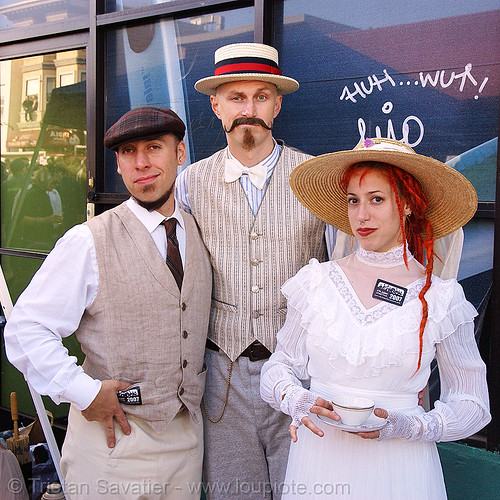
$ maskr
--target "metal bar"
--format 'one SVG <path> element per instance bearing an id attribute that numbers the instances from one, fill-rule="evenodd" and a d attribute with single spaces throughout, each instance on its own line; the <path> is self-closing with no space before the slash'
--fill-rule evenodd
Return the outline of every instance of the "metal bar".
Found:
<path id="1" fill-rule="evenodd" d="M 64 492 L 64 481 L 60 467 L 61 455 L 46 412 L 41 396 L 34 390 L 28 381 L 27 382 L 36 411 L 50 451 L 54 465 L 62 487 Z M 13 304 L 1 266 L 0 267 L 0 300 L 5 318 L 8 319 L 13 308 Z"/>
<path id="2" fill-rule="evenodd" d="M 264 43 L 264 0 L 255 0 L 254 7 L 254 42 L 259 43 Z"/>
<path id="3" fill-rule="evenodd" d="M 63 35 L 73 32 L 84 31 L 88 29 L 88 20 L 86 16 L 82 18 L 70 19 L 64 21 L 47 23 L 36 24 L 32 26 L 21 28 L 12 28 L 0 30 L 0 44 L 11 44 L 17 42 L 23 42 L 29 39 L 40 38 L 48 36 Z"/>
<path id="4" fill-rule="evenodd" d="M 254 41 L 258 43 L 263 43 L 275 47 L 281 53 L 283 22 L 283 1 L 265 0 L 255 0 L 254 7 Z"/>
<path id="5" fill-rule="evenodd" d="M 46 253 L 35 252 L 31 251 L 19 250 L 8 249 L 0 248 L 0 255 L 5 255 L 17 257 L 26 257 L 30 258 L 43 260 L 47 257 Z"/>
<path id="6" fill-rule="evenodd" d="M 0 59 L 11 59 L 15 57 L 25 57 L 55 51 L 62 51 L 83 46 L 87 43 L 88 37 L 88 32 L 80 32 L 67 34 L 60 37 L 49 37 L 41 39 L 27 39 L 22 42 L 2 45 L 0 47 Z"/>
<path id="7" fill-rule="evenodd" d="M 487 449 L 494 452 L 500 448 L 500 342 L 500 232 L 500 215 L 496 209 L 494 236 L 493 276 L 491 300 L 489 311 L 490 338 L 489 343 L 489 354 L 487 362 L 488 372 L 488 380 L 492 420 L 488 426 Z M 496 192 L 496 207 L 500 207 L 500 158 L 497 153 Z M 499 112 L 499 122 L 500 120 L 500 110 Z"/>
<path id="8" fill-rule="evenodd" d="M 94 199 L 90 199 L 89 193 L 96 190 L 97 174 L 97 165 L 104 165 L 104 153 L 98 145 L 102 143 L 104 123 L 104 114 L 97 111 L 104 109 L 105 62 L 105 33 L 98 30 L 95 22 L 98 12 L 96 2 L 92 2 L 91 9 L 91 16 L 92 22 L 89 32 L 89 41 L 87 47 L 87 64 L 86 111 L 87 145 L 86 158 L 86 183 L 87 215 L 89 219 L 95 212 Z M 104 167 L 101 174 L 104 180 Z M 97 120 L 99 114 L 103 115 Z"/>

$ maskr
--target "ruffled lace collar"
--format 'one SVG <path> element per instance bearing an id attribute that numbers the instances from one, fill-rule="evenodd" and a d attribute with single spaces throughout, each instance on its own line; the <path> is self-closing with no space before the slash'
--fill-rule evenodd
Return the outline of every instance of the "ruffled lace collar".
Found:
<path id="1" fill-rule="evenodd" d="M 333 262 L 329 269 L 329 274 L 331 281 L 338 291 L 340 296 L 349 309 L 353 317 L 357 319 L 358 323 L 363 326 L 371 325 L 384 317 L 392 311 L 397 311 L 401 307 L 396 305 L 382 301 L 367 309 L 362 303 L 353 288 L 349 280 L 340 266 L 337 262 Z M 422 277 L 407 285 L 407 294 L 405 300 L 405 304 L 417 298 L 424 283 L 426 277 Z"/>
<path id="2" fill-rule="evenodd" d="M 366 250 L 361 247 L 357 250 L 356 255 L 357 259 L 363 263 L 373 267 L 388 268 L 404 265 L 404 247 L 402 244 L 395 247 L 386 252 L 377 252 Z M 407 248 L 407 257 L 409 262 L 414 257 Z"/>
<path id="3" fill-rule="evenodd" d="M 289 306 L 300 312 L 300 324 L 308 333 L 308 351 L 315 353 L 316 348 L 326 355 L 331 368 L 355 379 L 379 375 L 382 369 L 405 364 L 414 370 L 419 350 L 419 328 L 422 316 L 422 306 L 417 297 L 425 281 L 425 276 L 408 285 L 408 290 L 403 307 L 384 302 L 366 310 L 355 294 L 347 277 L 337 262 L 331 261 L 320 263 L 314 259 L 295 276 L 285 283 L 282 289 Z M 429 317 L 424 333 L 423 366 L 434 358 L 434 346 L 456 331 L 459 325 L 472 322 L 476 313 L 472 305 L 467 302 L 460 286 L 453 280 L 443 280 L 433 275 L 433 283 L 426 296 L 429 307 Z M 414 361 L 409 364 L 403 360 L 408 356 L 414 356 Z M 297 342 L 293 334 L 293 346 Z"/>

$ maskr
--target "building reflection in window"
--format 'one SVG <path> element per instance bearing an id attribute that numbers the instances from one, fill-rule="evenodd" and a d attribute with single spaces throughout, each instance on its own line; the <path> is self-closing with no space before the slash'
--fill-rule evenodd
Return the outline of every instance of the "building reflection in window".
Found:
<path id="1" fill-rule="evenodd" d="M 208 156 L 225 145 L 225 136 L 219 122 L 211 111 L 209 98 L 195 91 L 194 83 L 199 79 L 214 73 L 214 53 L 217 48 L 230 43 L 254 42 L 254 9 L 249 7 L 207 15 L 175 19 L 163 19 L 157 22 L 130 26 L 109 32 L 106 45 L 106 106 L 105 127 L 109 127 L 125 112 L 137 106 L 148 105 L 168 107 L 174 110 L 187 124 L 186 141 L 188 157 L 185 165 Z M 116 172 L 116 161 L 113 152 L 106 152 L 105 189 L 110 192 L 126 192 L 120 177 Z M 139 7 L 138 2 L 124 1 L 115 3 L 125 9 L 130 6 Z"/>
<path id="2" fill-rule="evenodd" d="M 44 0 L 5 0 L 1 2 L 0 11 L 0 30 L 15 28 L 25 28 L 38 25 L 55 22 L 62 22 L 79 18 L 88 18 L 89 12 L 89 0 L 54 0 L 50 1 Z"/>
<path id="3" fill-rule="evenodd" d="M 71 75 L 74 82 L 85 71 L 85 50 L 74 50 L 0 62 L 0 95 L 2 100 L 0 145 L 1 159 L 1 217 L 0 224 L 2 249 L 25 250 L 44 253 L 50 251 L 58 238 L 70 227 L 85 220 L 86 208 L 86 136 L 85 81 L 70 85 L 54 87 L 62 75 Z M 9 287 L 20 288 L 32 272 L 24 259 L 10 260 L 3 256 L 2 265 Z M 22 263 L 20 267 L 12 268 L 11 262 Z"/>

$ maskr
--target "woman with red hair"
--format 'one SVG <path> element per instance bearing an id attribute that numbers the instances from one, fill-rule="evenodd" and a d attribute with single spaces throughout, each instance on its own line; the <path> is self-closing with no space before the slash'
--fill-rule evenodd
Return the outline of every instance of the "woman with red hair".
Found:
<path id="1" fill-rule="evenodd" d="M 345 496 L 351 499 L 443 499 L 447 496 L 435 442 L 462 439 L 479 431 L 490 419 L 485 366 L 480 357 L 474 337 L 475 309 L 465 298 L 462 288 L 455 279 L 442 279 L 432 274 L 435 258 L 434 239 L 450 234 L 468 222 L 477 209 L 477 196 L 471 184 L 459 173 L 439 161 L 417 154 L 405 144 L 390 139 L 379 138 L 363 140 L 354 150 L 323 155 L 304 162 L 291 173 L 290 184 L 299 201 L 321 219 L 356 238 L 359 248 L 355 253 L 337 261 L 321 263 L 314 259 L 283 285 L 282 290 L 288 301 L 287 320 L 279 333 L 277 349 L 261 371 L 261 395 L 270 405 L 292 416 L 290 431 L 292 441 L 282 498 Z M 346 425 L 333 410 L 332 403 L 347 396 L 361 397 L 374 402 L 375 412 L 362 425 Z M 418 393 L 427 383 L 433 358 L 438 361 L 441 383 L 441 396 L 428 413 L 418 405 Z"/>

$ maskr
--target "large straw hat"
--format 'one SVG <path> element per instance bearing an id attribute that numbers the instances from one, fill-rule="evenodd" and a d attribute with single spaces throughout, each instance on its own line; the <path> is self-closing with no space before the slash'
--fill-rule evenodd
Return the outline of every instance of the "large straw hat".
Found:
<path id="1" fill-rule="evenodd" d="M 276 49 L 270 46 L 258 43 L 237 43 L 221 47 L 215 51 L 215 67 L 214 76 L 204 78 L 197 81 L 194 88 L 204 94 L 215 95 L 216 88 L 225 83 L 236 81 L 264 81 L 276 85 L 279 94 L 288 94 L 297 90 L 300 86 L 296 80 L 282 75 L 278 65 L 278 53 Z"/>
<path id="2" fill-rule="evenodd" d="M 326 154 L 307 160 L 296 167 L 292 172 L 290 178 L 290 185 L 297 199 L 308 209 L 319 218 L 348 234 L 353 234 L 348 219 L 346 194 L 341 187 L 340 182 L 346 169 L 353 164 L 364 161 L 376 161 L 396 166 L 408 172 L 418 180 L 429 202 L 426 214 L 433 226 L 434 238 L 440 238 L 456 230 L 467 223 L 473 216 L 477 208 L 477 195 L 471 183 L 461 174 L 447 165 L 435 159 L 415 153 L 413 149 L 401 142 L 384 138 L 376 138 L 363 140 L 352 150 Z"/>

